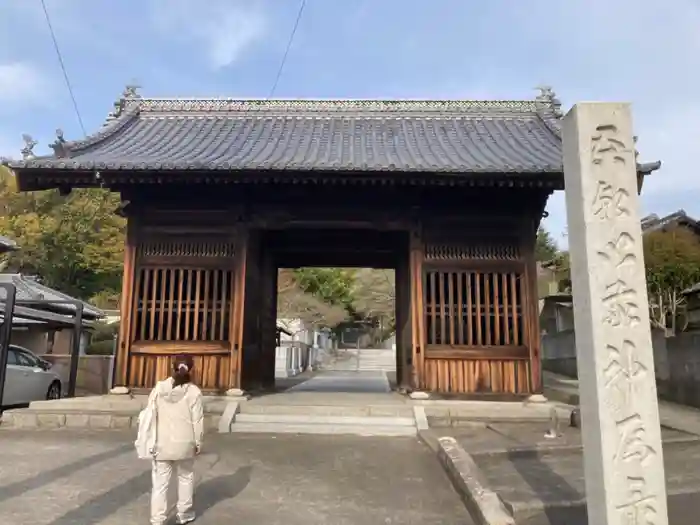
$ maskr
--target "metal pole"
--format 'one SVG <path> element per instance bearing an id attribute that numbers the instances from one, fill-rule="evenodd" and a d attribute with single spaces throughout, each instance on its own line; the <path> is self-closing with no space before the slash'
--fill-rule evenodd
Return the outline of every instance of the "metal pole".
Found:
<path id="1" fill-rule="evenodd" d="M 115 334 L 113 338 L 113 343 L 112 362 L 110 379 L 108 383 L 109 390 L 115 387 L 115 381 L 117 368 L 117 348 L 118 344 L 119 334 Z"/>
<path id="2" fill-rule="evenodd" d="M 3 321 L 0 327 L 0 408 L 2 407 L 2 403 L 8 360 L 9 345 L 11 341 L 12 323 L 13 318 L 16 294 L 16 289 L 15 285 L 7 283 L 0 283 L 0 289 L 5 290 L 5 295 Z"/>
<path id="3" fill-rule="evenodd" d="M 74 324 L 71 345 L 71 353 L 70 370 L 68 390 L 68 397 L 75 397 L 78 370 L 80 353 L 80 346 L 82 331 L 82 319 L 84 306 L 82 302 L 75 302 L 76 311 L 74 320 Z"/>

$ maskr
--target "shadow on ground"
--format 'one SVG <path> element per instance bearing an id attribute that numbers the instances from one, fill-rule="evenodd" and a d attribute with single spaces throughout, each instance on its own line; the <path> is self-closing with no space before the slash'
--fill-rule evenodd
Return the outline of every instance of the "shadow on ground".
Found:
<path id="1" fill-rule="evenodd" d="M 87 457 L 81 459 L 42 473 L 36 476 L 4 486 L 0 492 L 0 503 L 18 496 L 30 491 L 38 489 L 60 479 L 68 477 L 83 469 L 104 461 L 115 458 L 129 451 L 133 451 L 133 444 L 129 443 L 120 447 Z"/>
<path id="2" fill-rule="evenodd" d="M 118 511 L 151 490 L 151 475 L 150 470 L 128 480 L 104 493 L 87 501 L 78 507 L 51 521 L 49 525 L 73 525 L 77 523 L 97 523 Z M 249 483 L 251 478 L 252 466 L 238 468 L 233 474 L 220 476 L 208 480 L 197 487 L 195 497 L 195 511 L 200 517 L 220 502 L 232 499 L 239 495 Z"/>
<path id="3" fill-rule="evenodd" d="M 195 503 L 195 511 L 198 516 L 205 515 L 208 510 L 212 508 L 218 503 L 235 498 L 249 485 L 251 479 L 253 468 L 252 466 L 246 466 L 240 468 L 232 474 L 220 476 L 207 480 L 198 487 Z"/>

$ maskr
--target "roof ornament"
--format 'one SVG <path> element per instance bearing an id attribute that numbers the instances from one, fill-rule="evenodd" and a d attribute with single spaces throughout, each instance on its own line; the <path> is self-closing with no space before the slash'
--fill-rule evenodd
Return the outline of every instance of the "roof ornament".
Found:
<path id="1" fill-rule="evenodd" d="M 636 134 L 635 136 L 633 136 L 634 151 L 634 155 L 635 163 L 639 164 L 638 158 L 639 156 L 639 152 L 636 146 L 637 145 L 638 137 Z"/>
<path id="2" fill-rule="evenodd" d="M 25 145 L 21 150 L 23 160 L 30 160 L 36 157 L 34 153 L 33 148 L 39 143 L 30 136 L 31 135 L 26 134 L 22 134 L 22 140 L 24 141 Z"/>
<path id="3" fill-rule="evenodd" d="M 536 102 L 549 107 L 556 118 L 560 118 L 564 116 L 561 110 L 561 101 L 557 97 L 551 86 L 546 85 L 542 85 L 535 88 L 541 92 L 536 98 Z"/>
<path id="4" fill-rule="evenodd" d="M 67 146 L 66 140 L 64 139 L 64 135 L 63 131 L 59 127 L 56 132 L 57 139 L 50 146 L 53 150 L 56 158 L 65 158 L 69 157 L 69 150 Z"/>
<path id="5" fill-rule="evenodd" d="M 113 110 L 108 115 L 105 124 L 108 124 L 114 120 L 121 116 L 121 115 L 129 104 L 142 99 L 142 97 L 137 91 L 142 87 L 134 82 L 126 85 L 120 97 L 113 105 Z"/>
<path id="6" fill-rule="evenodd" d="M 138 91 L 141 87 L 140 85 L 134 83 L 126 85 L 122 97 L 123 99 L 128 100 L 138 99 L 142 98 Z"/>

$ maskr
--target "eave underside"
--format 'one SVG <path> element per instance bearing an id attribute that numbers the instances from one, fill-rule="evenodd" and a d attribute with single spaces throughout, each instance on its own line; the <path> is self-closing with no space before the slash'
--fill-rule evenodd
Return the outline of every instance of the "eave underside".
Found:
<path id="1" fill-rule="evenodd" d="M 219 170 L 157 171 L 75 171 L 43 169 L 15 169 L 19 191 L 34 191 L 58 188 L 64 189 L 102 187 L 118 190 L 125 187 L 163 185 L 189 186 L 232 185 L 322 185 L 356 186 L 446 186 L 491 187 L 538 187 L 560 190 L 564 188 L 563 174 L 558 172 L 546 173 L 449 173 L 391 171 L 369 172 L 312 171 L 308 172 L 266 171 L 223 172 Z"/>

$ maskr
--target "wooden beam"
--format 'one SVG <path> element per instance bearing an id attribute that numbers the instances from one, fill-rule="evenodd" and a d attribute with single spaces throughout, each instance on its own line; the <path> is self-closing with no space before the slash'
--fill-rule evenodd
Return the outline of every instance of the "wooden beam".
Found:
<path id="1" fill-rule="evenodd" d="M 122 282 L 122 289 L 120 297 L 120 326 L 117 349 L 115 357 L 116 361 L 114 371 L 113 386 L 128 386 L 128 371 L 133 310 L 133 303 L 135 279 L 136 245 L 138 241 L 137 230 L 137 220 L 128 218 L 125 238 L 124 259 Z"/>

